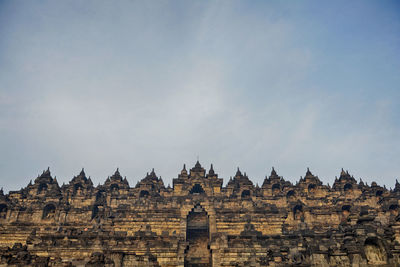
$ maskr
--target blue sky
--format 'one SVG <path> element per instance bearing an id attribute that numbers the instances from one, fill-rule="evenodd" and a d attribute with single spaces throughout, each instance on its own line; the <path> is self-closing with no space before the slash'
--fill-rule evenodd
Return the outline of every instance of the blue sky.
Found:
<path id="1" fill-rule="evenodd" d="M 261 184 L 273 165 L 285 179 L 294 182 L 304 175 L 308 167 L 326 183 L 332 183 L 342 167 L 358 178 L 392 187 L 400 174 L 400 5 L 397 1 L 119 1 L 0 1 L 0 185 L 7 190 L 18 190 L 49 165 L 59 182 L 67 182 L 84 167 L 95 183 L 101 183 L 119 167 L 132 186 L 154 167 L 168 185 L 184 165 L 193 166 L 197 157 L 207 167 L 214 162 L 215 169 L 226 182 L 238 166 L 256 183 Z"/>

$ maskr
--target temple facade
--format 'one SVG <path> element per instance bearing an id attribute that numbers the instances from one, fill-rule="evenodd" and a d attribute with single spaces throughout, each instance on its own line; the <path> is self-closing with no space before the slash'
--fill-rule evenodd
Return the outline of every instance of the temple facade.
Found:
<path id="1" fill-rule="evenodd" d="M 95 187 L 83 170 L 68 183 L 60 186 L 49 170 L 45 171 L 25 188 L 5 194 L 0 190 L 0 266 L 140 266 L 187 267 L 250 266 L 400 266 L 400 218 L 399 214 L 400 184 L 396 181 L 394 189 L 389 190 L 374 183 L 368 185 L 362 181 L 357 182 L 349 173 L 343 170 L 331 186 L 323 184 L 310 170 L 295 184 L 287 181 L 274 170 L 265 179 L 261 187 L 254 185 L 247 175 L 238 169 L 235 175 L 223 187 L 223 179 L 219 178 L 212 165 L 207 172 L 198 161 L 195 166 L 187 170 L 185 165 L 177 178 L 173 179 L 173 187 L 165 186 L 163 180 L 153 170 L 132 188 L 118 170 L 101 185 Z"/>

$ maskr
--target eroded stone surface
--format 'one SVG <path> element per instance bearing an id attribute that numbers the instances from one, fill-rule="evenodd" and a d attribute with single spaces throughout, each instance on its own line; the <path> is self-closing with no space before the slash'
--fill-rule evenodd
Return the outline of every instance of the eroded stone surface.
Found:
<path id="1" fill-rule="evenodd" d="M 369 186 L 362 181 L 358 182 L 347 172 L 342 170 L 340 177 L 335 179 L 332 187 L 325 185 L 309 171 L 294 185 L 280 177 L 274 169 L 259 188 L 239 169 L 223 188 L 223 181 L 215 172 L 212 166 L 207 173 L 198 161 L 188 172 L 185 166 L 177 178 L 173 179 L 173 187 L 166 186 L 153 170 L 134 187 L 130 187 L 126 178 L 122 177 L 118 170 L 101 185 L 95 187 L 83 170 L 66 185 L 59 186 L 57 180 L 51 176 L 50 170 L 45 171 L 25 188 L 5 194 L 0 190 L 0 266 L 181 266 L 196 267 L 229 266 L 400 266 L 400 218 L 399 214 L 400 184 L 396 182 L 395 189 L 389 190 L 374 183 Z"/>

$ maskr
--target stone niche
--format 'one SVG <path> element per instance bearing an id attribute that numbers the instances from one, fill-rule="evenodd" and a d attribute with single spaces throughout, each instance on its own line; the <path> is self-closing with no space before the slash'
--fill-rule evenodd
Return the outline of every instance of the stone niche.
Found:
<path id="1" fill-rule="evenodd" d="M 374 237 L 370 237 L 365 240 L 364 245 L 364 251 L 368 264 L 375 265 L 380 265 L 387 264 L 387 253 L 384 248 L 381 241 Z"/>

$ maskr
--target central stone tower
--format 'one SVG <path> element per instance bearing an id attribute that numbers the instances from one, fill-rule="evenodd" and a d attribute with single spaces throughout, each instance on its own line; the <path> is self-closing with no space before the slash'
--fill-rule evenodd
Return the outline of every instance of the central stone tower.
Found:
<path id="1" fill-rule="evenodd" d="M 173 179 L 173 188 L 175 196 L 184 196 L 189 194 L 194 195 L 199 195 L 204 194 L 209 197 L 214 196 L 218 196 L 221 194 L 221 190 L 223 182 L 223 179 L 218 178 L 218 175 L 214 171 L 212 163 L 208 174 L 206 174 L 206 170 L 202 167 L 198 160 L 188 175 L 185 164 L 178 178 Z"/>

